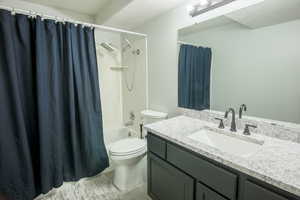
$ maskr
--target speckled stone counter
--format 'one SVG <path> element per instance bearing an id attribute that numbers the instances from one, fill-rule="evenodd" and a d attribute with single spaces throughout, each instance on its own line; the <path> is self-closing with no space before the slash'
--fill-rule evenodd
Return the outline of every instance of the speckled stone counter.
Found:
<path id="1" fill-rule="evenodd" d="M 206 126 L 212 127 L 216 127 L 216 124 L 201 120 L 184 116 L 177 117 L 144 126 L 146 130 L 163 138 L 186 148 L 223 164 L 275 186 L 298 196 L 300 196 L 300 144 L 293 142 L 279 139 L 260 134 L 252 134 L 250 137 L 264 141 L 262 148 L 254 154 L 246 158 L 233 155 L 191 139 L 188 136 L 201 129 Z"/>

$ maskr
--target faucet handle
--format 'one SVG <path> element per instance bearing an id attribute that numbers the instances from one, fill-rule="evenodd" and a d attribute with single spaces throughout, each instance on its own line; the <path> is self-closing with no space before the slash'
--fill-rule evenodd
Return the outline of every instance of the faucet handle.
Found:
<path id="1" fill-rule="evenodd" d="M 250 135 L 251 134 L 250 131 L 249 127 L 253 128 L 257 128 L 257 126 L 256 125 L 246 124 L 245 127 L 243 134 L 246 135 Z"/>
<path id="2" fill-rule="evenodd" d="M 224 120 L 221 118 L 215 118 L 215 120 L 219 120 L 220 122 L 220 123 L 218 128 L 223 129 L 225 128 L 224 124 Z"/>
<path id="3" fill-rule="evenodd" d="M 246 104 L 242 104 L 239 109 L 239 118 L 242 119 L 242 117 L 243 111 L 247 111 L 247 107 Z"/>

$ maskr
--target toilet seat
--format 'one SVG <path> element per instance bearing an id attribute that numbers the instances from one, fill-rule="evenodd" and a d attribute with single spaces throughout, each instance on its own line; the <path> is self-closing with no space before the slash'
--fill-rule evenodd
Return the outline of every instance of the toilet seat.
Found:
<path id="1" fill-rule="evenodd" d="M 145 140 L 140 139 L 136 138 L 126 138 L 128 139 L 123 139 L 112 144 L 111 145 L 109 149 L 109 152 L 112 157 L 112 159 L 118 159 L 118 160 L 122 159 L 126 159 L 136 157 L 141 155 L 145 153 L 146 151 L 146 144 Z"/>

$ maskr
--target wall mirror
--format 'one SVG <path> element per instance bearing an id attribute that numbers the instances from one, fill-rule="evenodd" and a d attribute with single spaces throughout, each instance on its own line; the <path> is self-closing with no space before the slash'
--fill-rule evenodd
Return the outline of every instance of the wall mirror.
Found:
<path id="1" fill-rule="evenodd" d="M 209 109 L 220 111 L 224 111 L 231 106 L 237 110 L 243 104 L 247 105 L 246 115 L 288 122 L 300 123 L 300 0 L 266 0 L 263 2 L 211 20 L 178 30 L 178 50 L 179 54 L 178 73 L 178 96 L 179 106 L 198 110 Z"/>

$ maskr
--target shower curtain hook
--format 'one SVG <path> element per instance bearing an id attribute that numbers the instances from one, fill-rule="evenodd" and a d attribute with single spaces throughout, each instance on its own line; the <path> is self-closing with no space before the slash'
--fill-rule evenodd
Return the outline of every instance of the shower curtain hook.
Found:
<path id="1" fill-rule="evenodd" d="M 13 16 L 17 14 L 16 13 L 15 8 L 12 8 L 11 12 L 11 16 L 12 14 Z"/>
<path id="2" fill-rule="evenodd" d="M 58 23 L 58 16 L 55 16 L 55 23 Z"/>
<path id="3" fill-rule="evenodd" d="M 33 18 L 33 11 L 31 10 L 29 10 L 29 13 L 28 18 Z"/>
<path id="4" fill-rule="evenodd" d="M 32 18 L 36 18 L 37 16 L 37 12 L 33 11 L 32 12 Z"/>
<path id="5" fill-rule="evenodd" d="M 44 14 L 42 12 L 40 16 L 41 16 L 41 21 L 44 21 Z"/>

